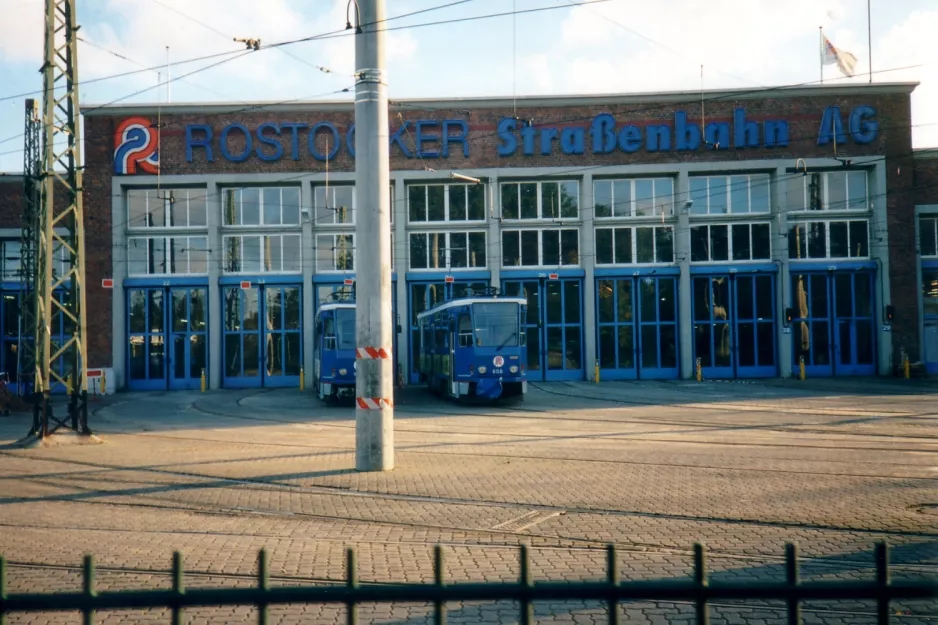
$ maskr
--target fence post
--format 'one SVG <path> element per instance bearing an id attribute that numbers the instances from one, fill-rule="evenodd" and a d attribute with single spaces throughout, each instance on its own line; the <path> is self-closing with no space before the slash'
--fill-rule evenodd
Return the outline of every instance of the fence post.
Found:
<path id="1" fill-rule="evenodd" d="M 268 621 L 268 604 L 263 599 L 266 599 L 267 592 L 269 589 L 269 578 L 268 557 L 265 549 L 260 549 L 258 556 L 258 587 L 262 590 L 262 601 L 258 603 L 258 621 L 259 625 L 267 625 Z"/>
<path id="2" fill-rule="evenodd" d="M 698 594 L 696 602 L 697 623 L 701 625 L 710 625 L 709 611 L 706 599 L 703 594 L 708 584 L 706 569 L 706 557 L 702 543 L 695 543 L 694 548 L 694 577 L 698 590 Z"/>
<path id="3" fill-rule="evenodd" d="M 0 556 L 0 625 L 6 625 L 6 619 L 5 612 L 2 606 L 7 597 L 6 582 L 6 561 L 4 557 Z"/>
<path id="4" fill-rule="evenodd" d="M 173 591 L 177 598 L 177 602 L 185 593 L 184 586 L 183 566 L 182 555 L 179 551 L 173 553 Z M 178 602 L 173 605 L 172 621 L 173 625 L 182 625 L 183 611 Z"/>
<path id="5" fill-rule="evenodd" d="M 609 544 L 607 548 L 607 581 L 613 589 L 617 588 L 620 583 L 620 578 L 618 566 L 616 549 L 614 544 Z M 608 603 L 608 620 L 611 625 L 619 625 L 620 621 L 620 615 L 618 611 L 619 603 L 618 598 L 612 598 Z"/>
<path id="6" fill-rule="evenodd" d="M 357 562 L 355 552 L 353 548 L 349 548 L 347 552 L 347 589 L 354 590 L 358 588 L 357 571 Z M 350 599 L 347 603 L 347 621 L 348 625 L 357 625 L 357 604 L 354 599 Z"/>
<path id="7" fill-rule="evenodd" d="M 520 578 L 522 589 L 521 593 L 523 598 L 520 600 L 521 608 L 521 621 L 522 625 L 530 625 L 534 622 L 533 615 L 533 606 L 530 600 L 528 592 L 533 586 L 532 577 L 530 567 L 530 557 L 527 544 L 522 544 L 520 548 L 520 563 L 521 567 Z"/>
<path id="8" fill-rule="evenodd" d="M 788 602 L 788 624 L 802 625 L 800 601 L 797 597 L 796 589 L 799 584 L 798 559 L 797 546 L 791 543 L 787 543 L 785 547 L 786 571 L 786 580 L 789 585 L 792 594 Z"/>
<path id="9" fill-rule="evenodd" d="M 93 555 L 85 555 L 84 561 L 83 574 L 83 592 L 89 604 L 96 594 L 95 589 L 95 571 Z M 95 611 L 87 604 L 82 611 L 84 625 L 91 625 L 94 623 Z"/>
<path id="10" fill-rule="evenodd" d="M 886 625 L 890 622 L 888 588 L 890 584 L 888 546 L 884 540 L 876 544 L 875 549 L 876 571 L 876 581 L 879 588 L 879 594 L 877 602 L 877 623 L 880 625 Z"/>
<path id="11" fill-rule="evenodd" d="M 441 595 L 445 586 L 444 577 L 444 557 L 442 545 L 437 544 L 434 548 L 434 573 L 436 589 Z M 444 601 L 439 597 L 435 602 L 435 621 L 436 625 L 445 625 L 446 621 L 446 610 Z"/>

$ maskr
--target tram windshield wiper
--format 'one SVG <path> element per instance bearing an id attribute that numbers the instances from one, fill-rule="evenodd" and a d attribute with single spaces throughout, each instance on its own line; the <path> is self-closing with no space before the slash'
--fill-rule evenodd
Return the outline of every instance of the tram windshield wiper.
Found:
<path id="1" fill-rule="evenodd" d="M 500 351 L 507 343 L 517 336 L 517 332 L 512 332 L 496 349 L 496 351 Z"/>

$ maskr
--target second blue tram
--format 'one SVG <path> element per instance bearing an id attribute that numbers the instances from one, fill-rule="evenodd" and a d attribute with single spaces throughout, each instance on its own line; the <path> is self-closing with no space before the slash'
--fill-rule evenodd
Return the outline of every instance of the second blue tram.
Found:
<path id="1" fill-rule="evenodd" d="M 316 316 L 315 325 L 313 363 L 314 361 L 313 381 L 320 400 L 329 401 L 342 397 L 354 398 L 356 390 L 355 365 L 356 357 L 356 310 L 354 301 L 327 302 L 321 306 Z"/>
<path id="2" fill-rule="evenodd" d="M 527 390 L 525 365 L 527 361 L 526 333 L 523 326 L 527 303 L 524 298 L 487 295 L 459 298 L 438 305 L 418 315 L 420 342 L 418 369 L 421 378 L 431 390 L 453 397 L 476 397 L 488 399 L 524 395 Z"/>

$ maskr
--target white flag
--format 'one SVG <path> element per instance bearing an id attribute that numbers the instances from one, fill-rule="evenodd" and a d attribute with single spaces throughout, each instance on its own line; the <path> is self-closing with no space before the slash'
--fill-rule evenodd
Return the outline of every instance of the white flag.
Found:
<path id="1" fill-rule="evenodd" d="M 853 54 L 847 51 L 836 48 L 824 35 L 823 39 L 822 58 L 822 64 L 827 65 L 836 64 L 838 68 L 845 76 L 854 77 L 857 60 Z"/>

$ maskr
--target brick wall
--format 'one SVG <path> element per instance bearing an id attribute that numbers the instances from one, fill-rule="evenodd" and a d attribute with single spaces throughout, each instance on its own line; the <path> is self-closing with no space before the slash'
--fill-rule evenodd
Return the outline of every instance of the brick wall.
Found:
<path id="1" fill-rule="evenodd" d="M 914 201 L 916 205 L 938 204 L 938 150 L 917 153 L 914 164 L 915 197 Z"/>

